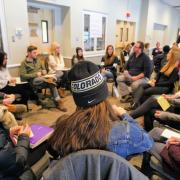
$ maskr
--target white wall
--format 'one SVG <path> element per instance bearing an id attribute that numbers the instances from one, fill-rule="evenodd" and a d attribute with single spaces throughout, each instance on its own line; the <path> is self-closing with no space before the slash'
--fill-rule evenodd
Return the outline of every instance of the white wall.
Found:
<path id="1" fill-rule="evenodd" d="M 29 41 L 29 34 L 28 23 L 27 18 L 28 20 L 27 11 L 27 1 L 23 0 L 4 0 L 4 5 L 5 19 L 6 25 L 5 29 L 7 30 L 7 37 L 9 52 L 8 56 L 9 58 L 9 64 L 19 64 L 25 56 L 26 52 L 27 45 Z M 20 37 L 16 36 L 16 29 L 17 29 L 20 28 L 22 29 L 22 36 Z"/>
<path id="2" fill-rule="evenodd" d="M 172 45 L 171 44 L 176 41 L 177 31 L 178 28 L 180 24 L 179 22 L 180 16 L 180 10 L 177 10 L 165 4 L 164 4 L 159 0 L 149 0 L 148 16 L 147 21 L 146 34 L 145 39 L 146 41 L 151 43 L 151 45 L 154 45 L 157 40 L 158 42 L 158 39 L 152 39 L 153 35 L 153 27 L 154 23 L 163 24 L 161 25 L 166 25 L 167 27 L 165 34 L 165 38 L 166 36 L 164 43 Z"/>
<path id="3" fill-rule="evenodd" d="M 56 19 L 57 25 L 55 29 L 59 30 L 59 34 L 55 33 L 56 40 L 62 44 L 63 52 L 65 56 L 71 57 L 74 52 L 76 46 L 83 46 L 83 18 L 82 11 L 85 10 L 94 11 L 106 14 L 107 16 L 107 26 L 106 43 L 115 45 L 116 25 L 116 20 L 126 20 L 136 22 L 136 29 L 135 40 L 144 40 L 152 42 L 152 38 L 153 24 L 156 23 L 167 25 L 168 29 L 167 30 L 166 42 L 171 43 L 175 41 L 177 33 L 177 29 L 180 24 L 178 20 L 180 18 L 179 11 L 177 11 L 168 6 L 161 3 L 160 0 L 149 0 L 149 5 L 148 9 L 146 4 L 146 8 L 148 12 L 144 15 L 147 16 L 147 21 L 142 17 L 146 11 L 141 7 L 143 1 L 148 1 L 148 0 L 31 0 L 31 2 L 40 2 L 46 4 L 53 5 L 57 5 L 63 9 L 61 13 L 57 11 L 56 14 L 60 13 L 59 14 L 59 19 Z M 10 64 L 16 64 L 21 62 L 24 57 L 26 53 L 26 48 L 29 43 L 29 31 L 28 27 L 27 4 L 27 0 L 2 0 L 4 4 L 5 17 L 7 33 L 8 45 L 10 53 Z M 14 36 L 16 28 L 22 28 L 23 32 L 23 36 L 19 38 L 15 36 L 15 42 L 12 41 L 12 36 Z M 131 16 L 127 20 L 126 15 L 127 10 L 131 12 Z M 147 26 L 147 31 L 141 31 L 142 29 L 146 29 Z"/>
<path id="4" fill-rule="evenodd" d="M 74 0 L 33 0 L 29 2 L 42 2 L 46 4 L 55 5 L 60 5 L 70 9 L 64 9 L 64 15 L 62 15 L 62 25 L 60 21 L 58 25 L 66 28 L 62 32 L 62 38 L 56 34 L 57 40 L 58 42 L 62 42 L 63 52 L 65 56 L 71 57 L 74 52 L 76 46 L 82 46 L 83 40 L 83 18 L 82 11 L 85 10 L 95 11 L 107 14 L 108 18 L 107 25 L 108 23 L 107 29 L 107 33 L 106 37 L 107 41 L 107 44 L 115 44 L 115 32 L 116 20 L 126 20 L 125 14 L 128 9 L 131 12 L 132 16 L 127 20 L 137 22 L 136 35 L 136 40 L 137 37 L 141 0 L 131 0 L 128 6 L 127 0 L 111 0 L 111 2 L 108 0 Z M 5 5 L 5 16 L 7 25 L 8 33 L 7 31 L 8 37 L 8 43 L 11 55 L 10 64 L 16 64 L 21 62 L 24 57 L 26 53 L 26 48 L 29 43 L 29 31 L 28 27 L 27 4 L 27 0 L 3 0 Z M 14 34 L 16 28 L 22 28 L 23 32 L 23 36 L 19 39 L 15 38 L 15 42 L 12 42 L 12 37 Z M 15 11 L 13 7 L 18 7 L 19 11 Z M 63 37 L 67 39 L 66 40 L 62 39 Z"/>

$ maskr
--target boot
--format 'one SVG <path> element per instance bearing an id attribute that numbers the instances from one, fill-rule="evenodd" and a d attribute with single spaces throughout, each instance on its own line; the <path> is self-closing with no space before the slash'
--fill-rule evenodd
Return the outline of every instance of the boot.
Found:
<path id="1" fill-rule="evenodd" d="M 57 108 L 62 111 L 65 112 L 67 112 L 67 109 L 64 105 L 63 101 L 62 100 L 58 100 L 60 101 L 57 101 Z"/>
<path id="2" fill-rule="evenodd" d="M 65 92 L 65 88 L 59 88 L 58 91 L 61 98 L 64 98 L 66 96 Z"/>

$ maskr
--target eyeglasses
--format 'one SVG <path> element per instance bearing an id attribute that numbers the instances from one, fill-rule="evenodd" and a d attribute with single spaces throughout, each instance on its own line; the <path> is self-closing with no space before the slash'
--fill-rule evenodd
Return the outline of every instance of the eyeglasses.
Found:
<path id="1" fill-rule="evenodd" d="M 134 48 L 142 48 L 140 47 L 134 46 Z"/>

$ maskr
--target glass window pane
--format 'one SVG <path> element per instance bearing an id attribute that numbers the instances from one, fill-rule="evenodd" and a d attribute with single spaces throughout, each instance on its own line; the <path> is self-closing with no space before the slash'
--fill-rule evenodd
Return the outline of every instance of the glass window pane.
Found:
<path id="1" fill-rule="evenodd" d="M 87 51 L 94 51 L 94 38 L 91 38 L 90 35 L 90 15 L 86 14 L 84 16 L 84 50 Z"/>
<path id="2" fill-rule="evenodd" d="M 100 50 L 104 50 L 105 48 L 105 40 L 106 26 L 106 18 L 104 17 L 102 17 L 102 37 L 98 37 L 97 40 L 97 48 L 95 49 Z"/>
<path id="3" fill-rule="evenodd" d="M 42 29 L 42 42 L 44 43 L 48 43 L 48 22 L 44 20 L 41 21 Z"/>

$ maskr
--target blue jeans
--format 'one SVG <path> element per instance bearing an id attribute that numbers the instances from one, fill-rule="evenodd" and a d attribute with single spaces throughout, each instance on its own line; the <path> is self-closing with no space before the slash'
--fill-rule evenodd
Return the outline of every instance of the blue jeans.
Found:
<path id="1" fill-rule="evenodd" d="M 48 87 L 48 89 L 49 87 L 54 100 L 57 101 L 61 100 L 60 99 L 60 97 L 57 89 L 55 85 L 49 84 L 45 82 L 43 77 L 37 77 L 33 79 L 33 84 L 35 87 L 39 87 L 40 89 Z"/>
<path id="2" fill-rule="evenodd" d="M 112 72 L 111 71 L 107 71 L 106 69 L 106 71 L 102 73 L 103 78 L 104 76 L 105 81 L 107 81 L 107 79 L 112 78 L 114 79 L 114 76 Z"/>

